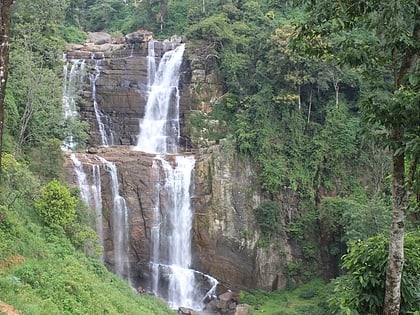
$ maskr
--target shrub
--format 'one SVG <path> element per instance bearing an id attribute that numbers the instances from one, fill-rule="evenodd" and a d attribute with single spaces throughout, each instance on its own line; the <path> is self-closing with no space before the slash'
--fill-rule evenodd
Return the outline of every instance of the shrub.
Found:
<path id="1" fill-rule="evenodd" d="M 368 238 L 366 241 L 357 241 L 352 243 L 347 254 L 343 256 L 343 264 L 347 271 L 347 274 L 338 278 L 334 283 L 334 294 L 329 300 L 329 304 L 334 314 L 341 312 L 363 314 L 378 314 L 382 313 L 382 309 L 385 289 L 385 277 L 388 258 L 388 238 L 382 235 Z M 408 314 L 416 310 L 420 309 L 420 290 L 418 286 L 420 282 L 420 252 L 419 248 L 420 240 L 420 231 L 409 233 L 406 234 L 404 247 L 405 261 L 402 277 L 401 292 L 401 314 Z"/>
<path id="2" fill-rule="evenodd" d="M 39 197 L 35 201 L 35 208 L 43 220 L 45 224 L 49 226 L 58 225 L 64 227 L 75 220 L 76 214 L 76 198 L 72 196 L 69 189 L 58 181 L 54 179 L 41 188 Z"/>

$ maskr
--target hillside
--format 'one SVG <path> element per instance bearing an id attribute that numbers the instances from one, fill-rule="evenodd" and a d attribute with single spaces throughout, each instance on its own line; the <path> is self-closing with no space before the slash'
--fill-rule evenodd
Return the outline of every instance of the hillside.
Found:
<path id="1" fill-rule="evenodd" d="M 68 227 L 66 232 L 61 226 L 47 226 L 34 208 L 33 197 L 38 194 L 38 182 L 24 164 L 18 163 L 10 156 L 6 156 L 0 196 L 1 203 L 0 210 L 0 301 L 11 305 L 20 314 L 40 315 L 51 314 L 169 314 L 173 313 L 164 303 L 151 296 L 136 294 L 129 284 L 123 281 L 107 270 L 98 259 L 98 251 L 94 256 L 83 253 L 83 249 L 92 253 L 91 248 L 85 248 L 86 242 L 92 242 L 89 228 L 82 223 Z M 77 220 L 81 223 L 84 209 L 79 201 Z M 79 251 L 74 244 L 82 244 Z"/>

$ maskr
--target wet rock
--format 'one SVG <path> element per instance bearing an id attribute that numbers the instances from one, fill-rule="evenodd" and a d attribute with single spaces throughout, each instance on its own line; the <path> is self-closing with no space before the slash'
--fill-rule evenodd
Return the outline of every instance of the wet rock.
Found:
<path id="1" fill-rule="evenodd" d="M 196 311 L 185 307 L 179 307 L 178 312 L 179 315 L 199 315 L 199 312 Z"/>
<path id="2" fill-rule="evenodd" d="M 97 154 L 98 152 L 98 148 L 96 147 L 89 147 L 87 151 L 88 153 L 93 154 Z"/>

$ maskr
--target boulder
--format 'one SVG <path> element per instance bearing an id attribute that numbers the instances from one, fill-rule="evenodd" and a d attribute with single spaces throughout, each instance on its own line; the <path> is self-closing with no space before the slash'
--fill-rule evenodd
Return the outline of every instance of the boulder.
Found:
<path id="1" fill-rule="evenodd" d="M 125 35 L 125 41 L 130 44 L 140 43 L 147 42 L 153 39 L 153 33 L 149 31 L 143 30 L 138 30 L 138 31 L 131 33 Z"/>
<path id="2" fill-rule="evenodd" d="M 249 311 L 249 305 L 245 304 L 240 304 L 236 306 L 236 309 L 234 315 L 248 315 Z"/>
<path id="3" fill-rule="evenodd" d="M 103 32 L 88 32 L 88 37 L 86 41 L 86 43 L 92 43 L 96 45 L 100 45 L 108 43 L 112 43 L 112 38 L 110 34 Z"/>

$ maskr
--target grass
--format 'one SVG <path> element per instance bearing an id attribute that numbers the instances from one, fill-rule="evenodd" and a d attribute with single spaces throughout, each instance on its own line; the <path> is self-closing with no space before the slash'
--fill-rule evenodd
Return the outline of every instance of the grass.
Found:
<path id="1" fill-rule="evenodd" d="M 315 279 L 310 282 L 299 287 L 293 290 L 281 290 L 270 292 L 259 290 L 254 290 L 249 292 L 241 291 L 241 303 L 245 303 L 250 305 L 250 315 L 264 314 L 267 315 L 298 315 L 302 314 L 309 315 L 322 315 L 329 314 L 325 304 L 325 296 L 326 286 L 323 281 L 319 279 Z"/>

